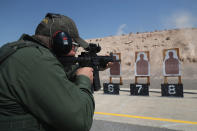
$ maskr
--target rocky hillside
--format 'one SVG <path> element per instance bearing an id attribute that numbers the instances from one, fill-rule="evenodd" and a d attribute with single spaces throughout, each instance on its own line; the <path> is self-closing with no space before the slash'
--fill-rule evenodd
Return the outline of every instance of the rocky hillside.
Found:
<path id="1" fill-rule="evenodd" d="M 133 33 L 121 35 L 122 36 L 111 36 L 102 38 L 88 39 L 87 42 L 91 43 L 95 43 L 99 44 L 102 48 L 102 51 L 98 54 L 103 55 L 107 54 L 110 52 L 119 53 L 120 51 L 121 55 L 122 75 L 125 78 L 129 78 L 129 79 L 134 77 L 134 70 L 135 52 L 138 51 L 149 51 L 150 53 L 151 76 L 151 77 L 156 78 L 162 78 L 162 65 L 163 53 L 163 49 L 178 48 L 179 48 L 181 60 L 181 67 L 182 75 L 185 75 L 185 78 L 189 78 L 193 77 L 197 78 L 197 51 L 196 53 L 197 47 L 197 28 L 188 28 L 184 29 L 179 29 L 169 30 L 150 32 L 139 33 L 133 34 Z M 102 72 L 101 75 L 105 75 L 106 77 L 106 72 Z"/>

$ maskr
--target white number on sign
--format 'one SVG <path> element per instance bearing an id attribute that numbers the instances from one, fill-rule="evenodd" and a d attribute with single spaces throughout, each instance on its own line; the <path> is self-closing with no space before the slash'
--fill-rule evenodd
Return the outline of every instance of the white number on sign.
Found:
<path id="1" fill-rule="evenodd" d="M 114 92 L 114 85 L 110 84 L 108 86 L 108 91 L 112 93 Z"/>
<path id="2" fill-rule="evenodd" d="M 139 94 L 142 88 L 142 85 L 136 85 L 136 87 L 140 88 L 138 90 L 138 94 Z"/>
<path id="3" fill-rule="evenodd" d="M 176 89 L 175 86 L 176 85 L 169 85 L 168 88 L 168 93 L 171 95 L 176 94 L 176 90 L 174 89 Z"/>

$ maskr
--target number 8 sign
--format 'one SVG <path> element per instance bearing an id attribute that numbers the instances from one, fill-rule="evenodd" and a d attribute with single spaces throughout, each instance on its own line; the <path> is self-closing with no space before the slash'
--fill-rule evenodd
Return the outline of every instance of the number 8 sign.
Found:
<path id="1" fill-rule="evenodd" d="M 162 84 L 161 86 L 161 90 L 162 96 L 172 96 L 179 97 L 183 97 L 183 85 L 181 84 Z"/>

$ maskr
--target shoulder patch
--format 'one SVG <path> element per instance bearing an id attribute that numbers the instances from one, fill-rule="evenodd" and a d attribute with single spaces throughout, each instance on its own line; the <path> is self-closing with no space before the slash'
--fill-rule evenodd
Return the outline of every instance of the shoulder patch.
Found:
<path id="1" fill-rule="evenodd" d="M 44 22 L 46 24 L 48 24 L 48 19 L 45 18 L 41 21 Z"/>

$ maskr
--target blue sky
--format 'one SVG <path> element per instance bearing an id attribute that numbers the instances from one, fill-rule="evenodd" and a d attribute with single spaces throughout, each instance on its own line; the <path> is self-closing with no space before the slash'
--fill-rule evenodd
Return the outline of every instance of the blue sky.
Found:
<path id="1" fill-rule="evenodd" d="M 124 34 L 140 32 L 150 32 L 156 30 L 172 29 L 177 28 L 192 27 L 197 28 L 197 0 L 31 0 L 1 0 L 0 3 L 0 46 L 8 42 L 11 42 L 16 40 L 24 33 L 32 35 L 34 34 L 35 29 L 39 23 L 44 17 L 47 12 L 59 13 L 71 17 L 75 22 L 78 28 L 81 37 L 85 39 L 97 38 L 117 35 Z"/>

